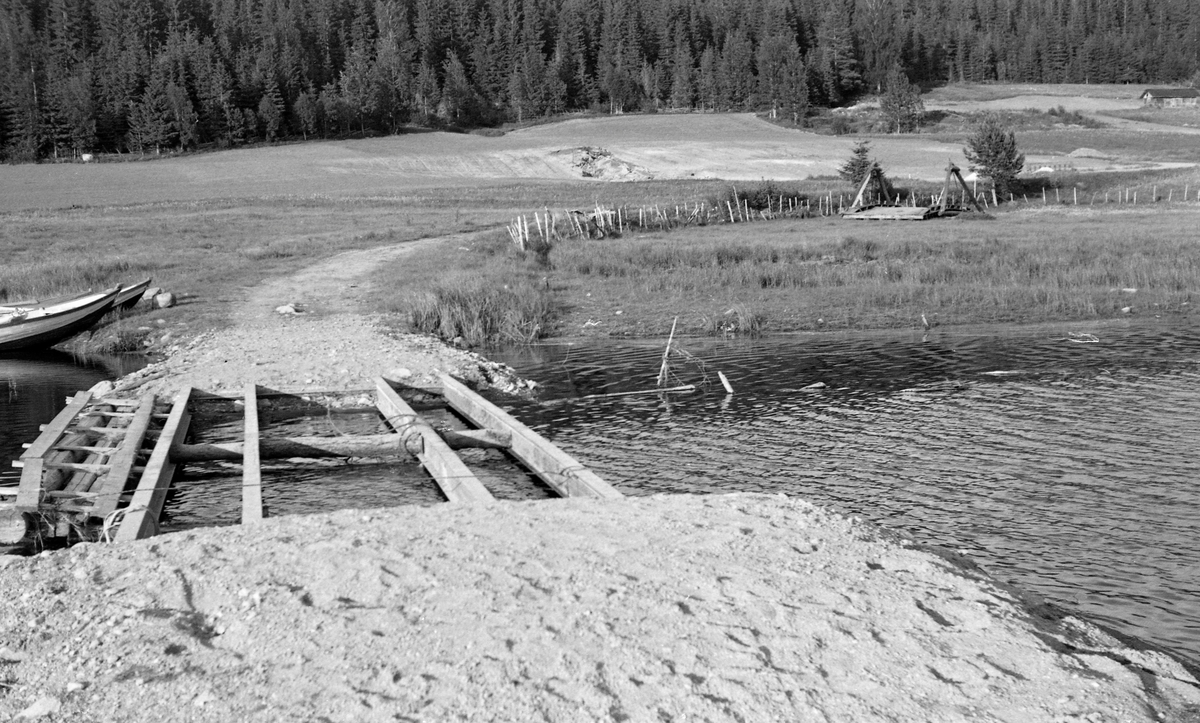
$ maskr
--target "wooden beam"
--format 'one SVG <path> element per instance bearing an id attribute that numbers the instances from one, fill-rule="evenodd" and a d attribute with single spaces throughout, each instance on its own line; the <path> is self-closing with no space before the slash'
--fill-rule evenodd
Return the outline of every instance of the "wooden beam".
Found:
<path id="1" fill-rule="evenodd" d="M 437 483 L 449 502 L 478 503 L 494 501 L 493 496 L 429 424 L 417 414 L 395 391 L 385 379 L 379 377 L 376 381 L 376 406 L 390 426 L 404 438 L 406 448 L 414 454 Z"/>
<path id="2" fill-rule="evenodd" d="M 245 428 L 242 455 L 243 473 L 242 496 L 242 524 L 257 522 L 263 519 L 258 408 L 257 407 L 257 389 L 255 383 L 248 383 L 245 388 Z"/>
<path id="3" fill-rule="evenodd" d="M 23 512 L 36 512 L 40 503 L 42 494 L 42 484 L 43 458 L 39 456 L 22 460 L 23 467 L 20 479 L 15 505 L 17 510 Z"/>
<path id="4" fill-rule="evenodd" d="M 140 539 L 157 533 L 158 520 L 176 465 L 170 461 L 170 448 L 185 439 L 190 421 L 188 406 L 192 388 L 185 386 L 177 393 L 171 410 L 129 505 L 115 537 L 118 542 Z"/>
<path id="5" fill-rule="evenodd" d="M 484 399 L 453 378 L 442 373 L 444 394 L 450 406 L 481 427 L 510 432 L 512 441 L 510 452 L 562 497 L 587 496 L 614 499 L 623 495 L 576 460 L 496 406 Z"/>
<path id="6" fill-rule="evenodd" d="M 105 517 L 117 508 L 120 496 L 127 485 L 154 411 L 155 397 L 154 392 L 146 392 L 141 399 L 141 403 L 131 420 L 117 451 L 109 460 L 109 470 L 92 485 L 91 491 L 99 493 L 93 512 L 94 516 Z"/>
<path id="7" fill-rule="evenodd" d="M 44 430 L 29 448 L 20 455 L 19 459 L 26 459 L 44 456 L 62 435 L 70 424 L 89 401 L 92 393 L 86 391 L 77 393 L 69 404 L 63 408 L 50 423 L 43 428 Z"/>

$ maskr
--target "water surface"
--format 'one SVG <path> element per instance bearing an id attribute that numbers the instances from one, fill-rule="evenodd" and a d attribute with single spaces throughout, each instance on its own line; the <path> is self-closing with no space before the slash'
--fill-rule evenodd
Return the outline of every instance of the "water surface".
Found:
<path id="1" fill-rule="evenodd" d="M 912 535 L 922 542 L 963 550 L 992 574 L 1115 628 L 1200 660 L 1200 490 L 1195 483 L 1200 460 L 1195 421 L 1200 418 L 1200 330 L 1188 324 L 1142 326 L 1132 324 L 1091 330 L 1096 338 L 1049 328 L 919 334 L 806 335 L 755 341 L 687 340 L 682 345 L 696 360 L 673 362 L 675 380 L 702 385 L 699 392 L 544 403 L 588 395 L 654 388 L 663 342 L 587 342 L 539 347 L 492 355 L 542 383 L 543 402 L 505 405 L 627 494 L 747 492 L 786 492 Z M 723 371 L 735 390 L 728 396 L 716 378 Z"/>

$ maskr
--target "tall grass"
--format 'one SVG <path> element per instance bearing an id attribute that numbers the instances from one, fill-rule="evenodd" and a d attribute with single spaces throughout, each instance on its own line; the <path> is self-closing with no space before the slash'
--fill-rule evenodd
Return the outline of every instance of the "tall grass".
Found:
<path id="1" fill-rule="evenodd" d="M 1029 212 L 1002 215 L 996 223 L 981 224 L 955 220 L 901 223 L 812 220 L 715 227 L 603 241 L 561 242 L 550 256 L 555 279 L 613 300 L 612 308 L 635 309 L 675 304 L 677 314 L 686 309 L 706 309 L 681 328 L 699 334 L 724 329 L 712 306 L 737 302 L 751 308 L 773 329 L 915 327 L 924 312 L 948 323 L 1066 320 L 1112 317 L 1128 313 L 1153 314 L 1183 310 L 1200 295 L 1200 258 L 1190 231 L 1192 214 Z"/>
<path id="2" fill-rule="evenodd" d="M 64 258 L 56 257 L 34 262 L 6 264 L 0 271 L 0 300 L 17 300 L 43 297 L 108 287 L 120 282 L 131 283 L 145 276 L 150 269 L 149 265 L 122 259 L 104 258 L 92 255 Z"/>
<path id="3" fill-rule="evenodd" d="M 472 346 L 499 343 L 532 343 L 551 331 L 555 313 L 555 306 L 546 288 L 539 288 L 529 282 L 497 286 L 495 280 L 479 276 L 455 281 L 452 285 L 438 284 L 428 291 L 413 295 L 401 306 L 413 330 L 438 336 L 448 340 L 460 339 Z"/>

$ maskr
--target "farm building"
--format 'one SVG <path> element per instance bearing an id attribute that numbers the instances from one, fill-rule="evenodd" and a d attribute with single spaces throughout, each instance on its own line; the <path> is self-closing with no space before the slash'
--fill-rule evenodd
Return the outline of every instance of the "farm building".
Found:
<path id="1" fill-rule="evenodd" d="M 1192 88 L 1160 88 L 1158 89 L 1148 89 L 1140 96 L 1145 106 L 1164 107 L 1193 106 L 1200 104 L 1200 90 Z"/>

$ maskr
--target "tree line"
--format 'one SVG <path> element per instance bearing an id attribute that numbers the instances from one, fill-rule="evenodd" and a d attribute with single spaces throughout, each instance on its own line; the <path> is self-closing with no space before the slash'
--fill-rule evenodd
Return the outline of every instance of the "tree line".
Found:
<path id="1" fill-rule="evenodd" d="M 407 125 L 478 127 L 572 111 L 621 112 L 761 110 L 800 124 L 813 107 L 834 106 L 890 86 L 902 97 L 911 83 L 927 86 L 949 81 L 1146 83 L 1190 79 L 1200 68 L 1200 17 L 1186 0 L 603 0 L 6 0 L 0 4 L 0 148 L 8 161 L 66 158 L 89 152 L 139 152 L 373 132 L 392 133 Z M 897 130 L 906 126 L 903 108 L 897 112 Z"/>

